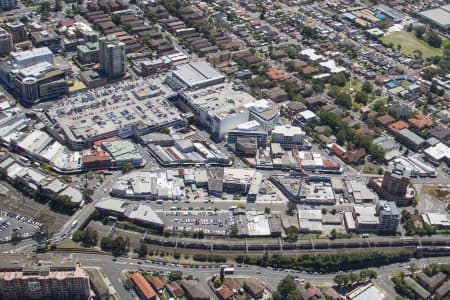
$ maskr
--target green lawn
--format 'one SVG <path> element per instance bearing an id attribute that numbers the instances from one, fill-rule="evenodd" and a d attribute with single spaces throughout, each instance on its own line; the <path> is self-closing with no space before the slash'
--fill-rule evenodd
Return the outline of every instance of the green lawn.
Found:
<path id="1" fill-rule="evenodd" d="M 443 39 L 443 41 L 441 47 L 444 48 L 445 48 L 446 45 L 450 45 L 450 39 Z"/>
<path id="2" fill-rule="evenodd" d="M 358 165 L 354 167 L 355 169 L 364 174 L 378 174 L 378 168 L 381 166 L 374 164 L 366 159 L 364 164 Z"/>
<path id="3" fill-rule="evenodd" d="M 418 50 L 422 51 L 424 58 L 435 56 L 442 56 L 442 49 L 434 48 L 430 46 L 424 41 L 417 38 L 414 33 L 410 32 L 403 31 L 399 31 L 386 35 L 381 38 L 381 41 L 386 45 L 393 42 L 395 49 L 399 43 L 401 46 L 401 52 L 409 55 L 414 56 L 414 50 Z"/>

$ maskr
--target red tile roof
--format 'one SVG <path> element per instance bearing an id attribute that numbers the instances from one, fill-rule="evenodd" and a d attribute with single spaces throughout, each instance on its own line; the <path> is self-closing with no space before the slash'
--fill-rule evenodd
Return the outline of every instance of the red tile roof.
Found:
<path id="1" fill-rule="evenodd" d="M 266 75 L 272 80 L 286 80 L 290 78 L 290 76 L 286 73 L 283 71 L 273 67 L 271 67 L 267 70 Z"/>
<path id="2" fill-rule="evenodd" d="M 119 140 L 120 140 L 122 139 L 118 136 L 113 136 L 109 138 L 107 138 L 100 140 L 94 142 L 94 146 L 99 146 L 103 144 L 101 143 L 107 142 L 111 142 Z"/>
<path id="3" fill-rule="evenodd" d="M 153 276 L 150 278 L 150 282 L 153 287 L 156 291 L 160 291 L 161 290 L 165 287 L 165 283 L 158 277 Z"/>
<path id="4" fill-rule="evenodd" d="M 221 300 L 225 300 L 232 299 L 232 298 L 234 295 L 233 291 L 230 288 L 225 285 L 222 286 L 216 290 L 216 292 L 218 296 Z"/>
<path id="5" fill-rule="evenodd" d="M 418 115 L 414 117 L 409 119 L 408 122 L 413 126 L 420 130 L 421 129 L 432 126 L 433 124 L 432 120 L 423 115 Z"/>
<path id="6" fill-rule="evenodd" d="M 176 282 L 170 282 L 172 283 L 168 283 L 166 286 L 172 296 L 178 298 L 182 297 L 186 294 L 185 293 L 181 286 Z"/>
<path id="7" fill-rule="evenodd" d="M 85 163 L 88 163 L 96 161 L 110 161 L 111 159 L 110 157 L 106 155 L 104 151 L 95 151 L 88 155 L 84 156 L 82 160 L 84 164 Z"/>
<path id="8" fill-rule="evenodd" d="M 137 272 L 135 272 L 131 277 L 132 280 L 142 295 L 147 300 L 155 299 L 156 297 L 156 293 L 147 281 L 143 276 L 143 275 Z"/>
<path id="9" fill-rule="evenodd" d="M 344 149 L 338 145 L 337 144 L 333 144 L 331 148 L 332 151 L 336 153 L 336 155 L 341 156 L 339 157 L 343 157 L 345 154 L 345 149 Z"/>
<path id="10" fill-rule="evenodd" d="M 390 128 L 392 132 L 397 133 L 401 130 L 404 129 L 409 128 L 409 125 L 405 122 L 401 120 L 398 121 L 393 123 L 388 127 Z"/>
<path id="11" fill-rule="evenodd" d="M 232 290 L 234 290 L 238 291 L 242 288 L 241 287 L 238 282 L 234 279 L 230 278 L 232 279 L 227 279 L 224 284 L 230 288 Z"/>

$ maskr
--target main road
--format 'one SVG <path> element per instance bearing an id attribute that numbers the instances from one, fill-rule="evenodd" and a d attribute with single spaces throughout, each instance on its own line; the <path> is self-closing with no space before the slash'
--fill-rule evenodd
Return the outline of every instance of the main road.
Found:
<path id="1" fill-rule="evenodd" d="M 123 300 L 133 299 L 130 293 L 124 288 L 122 280 L 122 273 L 127 270 L 137 270 L 141 269 L 147 271 L 167 272 L 177 270 L 182 271 L 184 275 L 191 275 L 199 279 L 199 283 L 204 287 L 205 291 L 211 292 L 206 283 L 210 279 L 216 274 L 220 273 L 220 268 L 215 267 L 207 268 L 200 268 L 186 267 L 174 264 L 170 265 L 153 264 L 149 261 L 127 258 L 119 258 L 114 262 L 110 256 L 90 254 L 77 254 L 79 262 L 84 266 L 92 266 L 101 267 L 112 283 Z M 273 270 L 256 266 L 247 265 L 243 266 L 235 267 L 235 273 L 230 277 L 253 277 L 263 282 L 271 289 L 275 289 L 280 281 L 289 274 L 296 276 L 301 279 L 314 285 L 327 286 L 332 285 L 335 274 L 302 273 L 298 271 L 288 270 Z M 373 268 L 378 274 L 375 284 L 381 288 L 389 299 L 395 298 L 395 293 L 393 285 L 390 280 L 390 276 L 394 271 L 407 270 L 407 264 L 395 263 L 377 268 Z M 416 259 L 411 260 L 416 266 L 421 268 L 431 263 L 450 263 L 450 256 L 443 257 Z"/>

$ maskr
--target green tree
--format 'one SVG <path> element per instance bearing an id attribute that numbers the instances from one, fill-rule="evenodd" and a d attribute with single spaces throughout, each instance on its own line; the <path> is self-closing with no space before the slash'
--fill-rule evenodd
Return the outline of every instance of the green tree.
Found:
<path id="1" fill-rule="evenodd" d="M 145 243 L 141 243 L 139 247 L 137 252 L 140 258 L 145 258 L 147 256 L 148 252 L 148 248 L 146 244 Z"/>
<path id="2" fill-rule="evenodd" d="M 134 170 L 134 166 L 133 164 L 129 162 L 125 162 L 122 167 L 122 172 L 124 173 L 128 173 L 133 170 Z"/>
<path id="3" fill-rule="evenodd" d="M 331 84 L 343 87 L 345 86 L 347 80 L 345 74 L 342 72 L 335 74 L 330 78 L 330 82 Z"/>
<path id="4" fill-rule="evenodd" d="M 440 48 L 442 44 L 442 40 L 441 36 L 437 33 L 435 32 L 431 32 L 427 37 L 427 41 L 430 46 L 436 48 Z"/>
<path id="5" fill-rule="evenodd" d="M 22 23 L 27 24 L 29 23 L 29 19 L 25 16 L 23 16 L 19 19 Z"/>
<path id="6" fill-rule="evenodd" d="M 417 26 L 415 29 L 415 34 L 418 38 L 422 38 L 426 30 L 425 26 Z"/>
<path id="7" fill-rule="evenodd" d="M 160 129 L 159 132 L 165 134 L 170 134 L 170 129 L 166 127 L 164 127 Z"/>
<path id="8" fill-rule="evenodd" d="M 97 243 L 97 231 L 94 230 L 89 227 L 87 227 L 83 232 L 81 239 L 82 244 L 88 247 L 91 247 L 96 245 Z"/>
<path id="9" fill-rule="evenodd" d="M 127 23 L 123 24 L 122 25 L 123 30 L 129 33 L 131 32 L 132 28 L 133 27 L 129 24 Z"/>
<path id="10" fill-rule="evenodd" d="M 297 227 L 293 226 L 289 226 L 286 230 L 287 241 L 288 240 L 290 242 L 296 242 L 298 238 L 299 231 L 298 231 Z"/>
<path id="11" fill-rule="evenodd" d="M 18 231 L 13 231 L 10 238 L 11 243 L 14 245 L 18 244 L 21 240 L 21 233 Z"/>
<path id="12" fill-rule="evenodd" d="M 225 270 L 223 266 L 220 271 L 220 280 L 222 283 L 225 279 Z"/>
<path id="13" fill-rule="evenodd" d="M 368 100 L 369 97 L 367 93 L 363 91 L 358 91 L 355 96 L 355 101 L 358 103 L 365 104 L 363 105 L 367 104 Z"/>
<path id="14" fill-rule="evenodd" d="M 288 212 L 289 215 L 293 215 L 296 211 L 297 210 L 297 206 L 296 203 L 295 203 L 291 201 L 290 200 L 287 204 L 287 208 Z"/>
<path id="15" fill-rule="evenodd" d="M 346 130 L 342 129 L 338 131 L 336 135 L 337 143 L 341 145 L 344 145 L 347 140 Z"/>
<path id="16" fill-rule="evenodd" d="M 420 50 L 416 49 L 413 51 L 414 57 L 414 58 L 418 60 L 422 60 L 423 56 L 423 52 Z"/>
<path id="17" fill-rule="evenodd" d="M 301 294 L 299 290 L 297 289 L 293 289 L 295 290 L 290 291 L 287 296 L 286 299 L 287 300 L 296 300 L 301 299 Z"/>
<path id="18" fill-rule="evenodd" d="M 337 238 L 337 233 L 336 229 L 333 228 L 331 232 L 330 233 L 330 239 L 333 240 Z"/>
<path id="19" fill-rule="evenodd" d="M 293 276 L 292 275 L 288 275 L 283 279 L 281 280 L 277 287 L 277 291 L 280 295 L 280 299 L 285 300 L 287 300 L 288 295 L 292 292 L 296 290 L 297 290 L 297 284 Z"/>
<path id="20" fill-rule="evenodd" d="M 365 81 L 362 86 L 362 90 L 367 93 L 372 93 L 374 89 L 373 84 L 369 81 Z"/>
<path id="21" fill-rule="evenodd" d="M 117 25 L 119 25 L 121 21 L 121 18 L 119 14 L 113 14 L 111 18 L 112 22 Z"/>
<path id="22" fill-rule="evenodd" d="M 219 277 L 215 277 L 213 283 L 215 288 L 219 288 L 222 284 L 222 282 L 220 278 Z"/>
<path id="23" fill-rule="evenodd" d="M 175 270 L 177 271 L 172 271 L 170 272 L 168 277 L 169 281 L 177 281 L 182 279 L 182 275 L 183 275 L 181 271 Z"/>
<path id="24" fill-rule="evenodd" d="M 352 100 L 350 95 L 344 92 L 340 92 L 336 97 L 335 99 L 335 103 L 345 108 L 350 109 L 352 106 Z"/>

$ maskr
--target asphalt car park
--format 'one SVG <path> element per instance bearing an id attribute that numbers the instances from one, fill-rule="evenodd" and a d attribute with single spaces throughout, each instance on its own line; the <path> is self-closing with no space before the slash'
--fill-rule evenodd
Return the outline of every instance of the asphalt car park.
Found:
<path id="1" fill-rule="evenodd" d="M 11 237 L 14 232 L 19 232 L 22 238 L 27 238 L 32 236 L 35 232 L 39 230 L 39 229 L 42 224 L 32 219 L 12 212 L 8 212 L 1 210 L 0 215 L 5 221 L 0 227 L 0 240 L 4 241 L 8 241 Z"/>
<path id="2" fill-rule="evenodd" d="M 230 220 L 232 219 L 231 212 L 221 212 L 205 210 L 193 210 L 182 210 L 184 211 L 176 210 L 165 211 L 159 214 L 167 226 L 168 230 L 192 232 L 197 232 L 201 231 L 206 234 L 215 235 L 228 235 L 229 233 Z"/>

